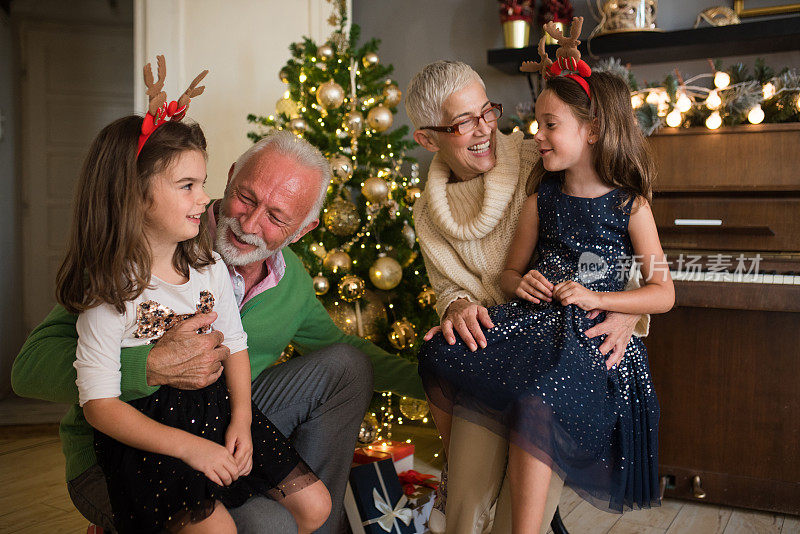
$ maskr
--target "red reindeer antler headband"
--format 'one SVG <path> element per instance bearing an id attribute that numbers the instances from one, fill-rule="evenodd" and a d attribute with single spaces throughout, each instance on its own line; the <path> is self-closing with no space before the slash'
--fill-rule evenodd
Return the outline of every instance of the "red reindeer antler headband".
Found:
<path id="1" fill-rule="evenodd" d="M 522 63 L 520 70 L 524 72 L 540 72 L 545 79 L 560 76 L 568 77 L 579 83 L 590 99 L 591 93 L 587 80 L 591 75 L 591 68 L 582 60 L 578 47 L 580 43 L 579 38 L 584 17 L 574 17 L 570 29 L 570 37 L 565 37 L 562 32 L 552 21 L 547 23 L 544 27 L 545 32 L 558 41 L 559 47 L 556 53 L 557 58 L 556 62 L 551 61 L 545 50 L 545 35 L 541 38 L 538 48 L 541 61 L 537 62 L 527 61 Z"/>
<path id="2" fill-rule="evenodd" d="M 178 121 L 184 117 L 191 99 L 203 93 L 205 86 L 196 87 L 198 83 L 206 76 L 209 70 L 205 70 L 198 75 L 177 101 L 171 101 L 168 105 L 166 93 L 162 90 L 166 74 L 166 63 L 163 55 L 157 55 L 157 64 L 158 82 L 154 81 L 150 62 L 146 64 L 143 70 L 145 84 L 149 101 L 148 111 L 144 118 L 138 142 L 137 153 L 137 158 L 150 135 L 160 126 L 169 120 Z"/>

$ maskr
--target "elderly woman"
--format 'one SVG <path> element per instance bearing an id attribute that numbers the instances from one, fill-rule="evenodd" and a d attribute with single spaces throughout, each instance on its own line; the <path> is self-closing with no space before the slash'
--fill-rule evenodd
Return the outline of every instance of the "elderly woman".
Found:
<path id="1" fill-rule="evenodd" d="M 414 138 L 421 146 L 434 153 L 424 191 L 415 205 L 414 219 L 429 278 L 437 294 L 436 308 L 442 323 L 424 336 L 427 341 L 440 329 L 448 343 L 455 344 L 457 334 L 472 351 L 487 346 L 483 329 L 493 328 L 487 307 L 506 301 L 500 286 L 500 279 L 523 202 L 527 198 L 526 185 L 540 154 L 534 140 L 524 140 L 521 132 L 505 136 L 497 130 L 497 122 L 502 114 L 502 106 L 488 100 L 482 79 L 465 63 L 450 61 L 438 61 L 423 68 L 412 80 L 407 91 L 406 110 L 415 127 Z M 459 417 L 457 405 L 454 416 L 431 403 L 431 410 L 444 442 L 449 468 L 447 495 L 447 533 L 480 533 L 488 526 L 491 508 L 500 494 L 493 532 L 510 532 L 511 518 L 507 484 L 503 484 L 509 444 L 503 437 Z M 599 348 L 611 366 L 621 359 L 632 334 L 646 335 L 649 317 L 608 312 L 605 320 L 585 332 L 588 337 L 607 336 Z M 557 506 L 563 482 L 554 474 L 549 490 L 542 532 L 546 531 Z M 633 276 L 627 290 L 639 285 Z"/>

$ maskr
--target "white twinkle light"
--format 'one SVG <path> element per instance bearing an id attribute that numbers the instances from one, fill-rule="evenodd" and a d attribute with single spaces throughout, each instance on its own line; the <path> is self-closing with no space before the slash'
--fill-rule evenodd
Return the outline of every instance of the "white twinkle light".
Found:
<path id="1" fill-rule="evenodd" d="M 666 116 L 666 121 L 667 125 L 674 128 L 679 126 L 681 123 L 683 118 L 681 112 L 676 108 Z"/>
<path id="2" fill-rule="evenodd" d="M 756 105 L 749 111 L 748 116 L 748 121 L 753 124 L 757 124 L 761 123 L 764 119 L 765 115 L 760 105 Z"/>
<path id="3" fill-rule="evenodd" d="M 682 92 L 677 101 L 675 106 L 678 111 L 682 113 L 686 112 L 691 108 L 692 104 L 691 99 L 687 96 L 685 92 Z"/>
<path id="4" fill-rule="evenodd" d="M 774 84 L 770 82 L 769 82 L 763 86 L 763 97 L 765 100 L 771 98 L 775 95 L 776 91 L 776 88 Z"/>
<path id="5" fill-rule="evenodd" d="M 714 84 L 717 88 L 721 89 L 727 87 L 730 83 L 730 75 L 723 71 L 717 71 L 714 77 Z"/>
<path id="6" fill-rule="evenodd" d="M 539 128 L 538 121 L 535 120 L 530 123 L 528 130 L 531 135 L 535 135 L 538 131 Z"/>
<path id="7" fill-rule="evenodd" d="M 640 94 L 636 94 L 631 97 L 631 104 L 634 109 L 637 109 L 643 105 L 644 101 L 641 95 Z"/>
<path id="8" fill-rule="evenodd" d="M 714 111 L 706 120 L 705 123 L 706 127 L 712 130 L 714 130 L 720 127 L 722 123 L 722 119 L 718 111 Z"/>
<path id="9" fill-rule="evenodd" d="M 650 91 L 647 95 L 646 99 L 645 99 L 647 103 L 654 105 L 657 105 L 660 101 L 661 100 L 657 91 Z"/>
<path id="10" fill-rule="evenodd" d="M 721 106 L 722 102 L 720 96 L 716 90 L 711 90 L 705 102 L 705 104 L 708 109 L 715 110 Z"/>

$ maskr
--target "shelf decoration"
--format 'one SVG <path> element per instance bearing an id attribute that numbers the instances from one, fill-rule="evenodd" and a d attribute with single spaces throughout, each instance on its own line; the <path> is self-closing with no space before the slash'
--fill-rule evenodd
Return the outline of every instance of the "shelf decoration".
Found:
<path id="1" fill-rule="evenodd" d="M 800 70 L 785 68 L 777 73 L 760 58 L 756 60 L 752 73 L 742 62 L 723 69 L 721 63 L 709 60 L 710 72 L 700 74 L 684 80 L 677 67 L 674 74 L 667 75 L 662 84 L 653 84 L 641 88 L 626 67 L 608 59 L 596 67 L 594 71 L 611 70 L 616 71 L 627 79 L 631 88 L 631 101 L 642 129 L 648 136 L 662 127 L 683 128 L 702 126 L 712 130 L 725 126 L 733 126 L 739 124 L 779 123 L 800 121 Z"/>
<path id="2" fill-rule="evenodd" d="M 631 102 L 642 130 L 648 137 L 663 127 L 676 128 L 703 127 L 714 130 L 724 126 L 747 124 L 800 122 L 800 70 L 785 67 L 777 73 L 760 58 L 756 60 L 752 73 L 742 62 L 725 68 L 720 63 L 709 60 L 710 71 L 684 80 L 679 70 L 667 75 L 661 83 L 641 87 L 628 68 L 615 58 L 599 61 L 593 68 L 593 72 L 610 72 L 626 79 L 631 90 Z M 511 116 L 514 131 L 522 130 L 528 135 L 534 135 L 538 127 L 534 118 L 532 104 L 518 104 L 516 116 Z"/>
<path id="3" fill-rule="evenodd" d="M 533 19 L 533 0 L 498 0 L 499 6 L 500 18 L 504 34 L 504 42 L 506 48 L 523 48 L 528 46 L 530 35 L 530 29 Z"/>
<path id="4" fill-rule="evenodd" d="M 612 33 L 636 31 L 659 31 L 656 24 L 658 0 L 597 0 L 597 8 L 600 14 L 599 24 L 592 33 L 590 37 Z"/>
<path id="5" fill-rule="evenodd" d="M 568 26 L 572 20 L 573 16 L 573 8 L 569 0 L 544 0 L 539 8 L 538 21 L 540 28 L 552 21 L 558 29 L 564 33 L 568 33 Z M 556 40 L 546 33 L 544 33 L 545 43 L 551 45 L 555 44 Z"/>

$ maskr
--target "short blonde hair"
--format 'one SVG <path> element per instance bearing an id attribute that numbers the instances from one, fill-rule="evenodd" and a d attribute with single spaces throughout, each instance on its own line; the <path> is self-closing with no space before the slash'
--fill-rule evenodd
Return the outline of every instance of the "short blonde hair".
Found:
<path id="1" fill-rule="evenodd" d="M 411 121 L 417 129 L 427 126 L 439 125 L 443 118 L 442 108 L 445 101 L 449 96 L 458 91 L 477 81 L 485 90 L 485 84 L 479 75 L 468 65 L 460 61 L 440 60 L 427 65 L 415 75 L 409 84 L 405 104 L 406 111 Z"/>

